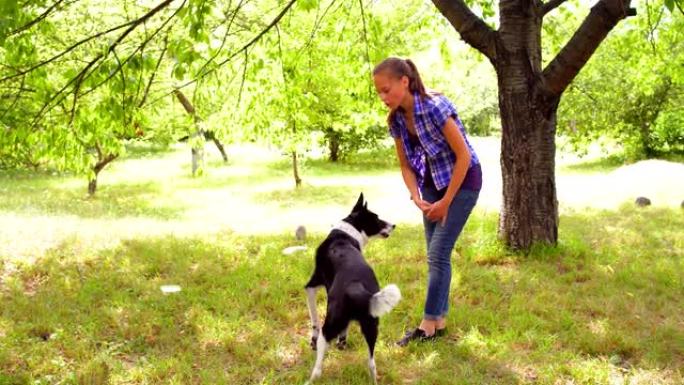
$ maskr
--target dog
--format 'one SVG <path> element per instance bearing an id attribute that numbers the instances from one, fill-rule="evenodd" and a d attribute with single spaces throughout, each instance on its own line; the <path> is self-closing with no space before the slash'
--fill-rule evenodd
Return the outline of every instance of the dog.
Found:
<path id="1" fill-rule="evenodd" d="M 351 213 L 332 229 L 328 236 L 319 246 L 316 251 L 314 272 L 305 287 L 312 326 L 311 346 L 316 352 L 316 359 L 310 380 L 313 381 L 321 376 L 323 359 L 330 342 L 338 336 L 338 348 L 346 347 L 346 336 L 349 323 L 353 320 L 358 321 L 369 349 L 369 369 L 374 382 L 377 382 L 377 373 L 374 358 L 374 349 L 378 333 L 379 317 L 388 312 L 399 302 L 401 295 L 397 285 L 391 284 L 380 290 L 375 274 L 363 257 L 362 249 L 371 237 L 388 237 L 396 226 L 383 220 L 367 208 L 362 192 Z M 316 291 L 324 286 L 327 294 L 327 308 L 325 320 L 321 331 L 316 308 Z"/>

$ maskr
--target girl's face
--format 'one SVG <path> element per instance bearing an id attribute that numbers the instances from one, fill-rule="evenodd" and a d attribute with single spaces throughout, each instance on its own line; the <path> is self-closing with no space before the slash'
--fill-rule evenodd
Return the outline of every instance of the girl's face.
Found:
<path id="1" fill-rule="evenodd" d="M 377 94 L 384 103 L 390 110 L 394 110 L 398 108 L 409 93 L 408 88 L 409 82 L 408 77 L 403 76 L 399 79 L 386 71 L 382 71 L 376 74 L 375 74 L 373 78 Z"/>

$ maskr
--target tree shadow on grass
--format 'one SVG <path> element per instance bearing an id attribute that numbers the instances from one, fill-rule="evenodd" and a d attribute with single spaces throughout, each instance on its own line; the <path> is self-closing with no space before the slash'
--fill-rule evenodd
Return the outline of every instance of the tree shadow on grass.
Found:
<path id="1" fill-rule="evenodd" d="M 89 197 L 85 190 L 85 184 L 81 186 L 75 183 L 66 182 L 62 179 L 43 176 L 37 178 L 28 178 L 24 180 L 15 178 L 4 178 L 0 175 L 0 184 L 5 185 L 0 187 L 3 197 L 0 201 L 0 211 L 5 211 L 25 214 L 46 215 L 73 215 L 83 218 L 103 218 L 146 217 L 162 219 L 171 219 L 180 217 L 185 208 L 158 204 L 161 193 L 161 188 L 159 184 L 154 182 L 134 184 L 120 184 L 101 186 L 94 197 Z"/>

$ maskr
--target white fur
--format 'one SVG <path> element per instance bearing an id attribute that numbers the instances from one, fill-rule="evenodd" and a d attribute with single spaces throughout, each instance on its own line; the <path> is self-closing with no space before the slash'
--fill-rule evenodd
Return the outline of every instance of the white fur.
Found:
<path id="1" fill-rule="evenodd" d="M 388 312 L 397 305 L 401 298 L 401 294 L 399 288 L 394 284 L 390 284 L 374 295 L 373 296 L 370 301 L 370 314 L 374 317 L 378 318 Z"/>
<path id="2" fill-rule="evenodd" d="M 341 221 L 341 222 L 334 226 L 333 229 L 339 230 L 344 232 L 356 240 L 359 244 L 362 249 L 368 242 L 369 238 L 363 231 L 359 231 L 352 225 L 345 221 Z"/>
<path id="3" fill-rule="evenodd" d="M 323 335 L 320 335 L 317 341 L 317 355 L 315 364 L 310 378 L 310 382 L 312 382 L 321 376 L 322 372 L 322 367 L 323 361 L 328 345 L 328 343 Z"/>
<path id="4" fill-rule="evenodd" d="M 369 356 L 368 365 L 369 363 L 369 368 L 371 376 L 373 379 L 374 384 L 377 384 L 377 371 L 375 361 L 373 356 Z"/>
<path id="5" fill-rule="evenodd" d="M 311 323 L 313 328 L 312 333 L 312 338 L 318 338 L 320 328 L 316 305 L 316 292 L 323 286 L 317 286 L 319 287 L 307 288 L 306 290 Z"/>

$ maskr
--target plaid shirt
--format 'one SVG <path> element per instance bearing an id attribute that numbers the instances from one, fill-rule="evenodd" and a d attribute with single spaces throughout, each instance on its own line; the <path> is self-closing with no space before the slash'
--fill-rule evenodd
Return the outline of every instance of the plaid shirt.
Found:
<path id="1" fill-rule="evenodd" d="M 443 134 L 443 129 L 448 118 L 452 118 L 461 132 L 471 156 L 469 168 L 480 162 L 467 138 L 464 126 L 458 117 L 455 107 L 443 94 L 430 93 L 428 98 L 423 99 L 417 92 L 414 96 L 414 119 L 416 131 L 418 138 L 418 143 L 410 139 L 406 118 L 402 110 L 397 110 L 390 122 L 389 133 L 395 139 L 401 138 L 406 157 L 416 176 L 419 186 L 423 187 L 425 182 L 426 162 L 427 160 L 435 186 L 439 190 L 447 187 L 451 179 L 456 160 L 456 156 Z"/>

